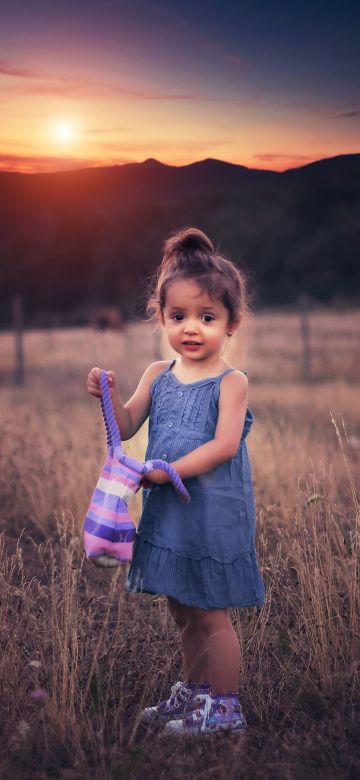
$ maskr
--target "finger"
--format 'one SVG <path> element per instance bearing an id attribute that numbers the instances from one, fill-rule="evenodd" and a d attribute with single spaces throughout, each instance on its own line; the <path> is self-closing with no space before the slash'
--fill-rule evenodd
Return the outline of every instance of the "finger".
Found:
<path id="1" fill-rule="evenodd" d="M 100 389 L 100 385 L 99 382 L 95 381 L 91 378 L 89 380 L 88 378 L 87 384 L 88 388 L 93 388 L 91 389 L 99 390 Z"/>
<path id="2" fill-rule="evenodd" d="M 109 384 L 110 387 L 114 387 L 116 382 L 116 379 L 115 372 L 111 370 L 107 372 Z"/>
<path id="3" fill-rule="evenodd" d="M 101 397 L 101 389 L 99 385 L 99 383 L 95 382 L 90 379 L 87 382 L 87 389 L 89 393 L 96 396 L 97 397 Z"/>
<path id="4" fill-rule="evenodd" d="M 88 389 L 89 394 L 90 394 L 95 397 L 100 398 L 101 398 L 101 392 L 97 391 L 99 390 L 92 389 Z"/>

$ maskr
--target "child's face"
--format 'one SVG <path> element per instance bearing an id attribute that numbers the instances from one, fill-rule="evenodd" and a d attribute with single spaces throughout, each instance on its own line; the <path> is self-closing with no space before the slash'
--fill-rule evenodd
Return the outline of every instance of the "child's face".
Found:
<path id="1" fill-rule="evenodd" d="M 195 281 L 183 279 L 172 283 L 167 290 L 166 297 L 166 302 L 163 313 L 163 323 L 166 329 L 168 339 L 170 344 L 176 352 L 190 360 L 197 361 L 220 353 L 225 341 L 227 330 L 234 332 L 235 324 L 230 328 L 229 313 L 220 300 L 210 298 L 208 294 L 202 290 Z M 199 346 L 191 348 L 185 345 L 185 341 L 196 341 Z"/>

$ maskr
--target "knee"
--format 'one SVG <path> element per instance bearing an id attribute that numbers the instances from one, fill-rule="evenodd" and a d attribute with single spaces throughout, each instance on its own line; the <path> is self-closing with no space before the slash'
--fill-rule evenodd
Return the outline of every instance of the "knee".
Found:
<path id="1" fill-rule="evenodd" d="M 218 610 L 206 610 L 196 609 L 193 618 L 197 626 L 206 636 L 210 636 L 216 633 L 222 632 L 227 630 L 229 623 L 229 617 L 226 611 Z"/>

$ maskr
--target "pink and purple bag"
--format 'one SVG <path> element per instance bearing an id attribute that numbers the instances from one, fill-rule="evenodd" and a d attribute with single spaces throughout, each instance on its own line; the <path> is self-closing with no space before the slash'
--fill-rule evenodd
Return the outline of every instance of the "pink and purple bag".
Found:
<path id="1" fill-rule="evenodd" d="M 125 454 L 122 447 L 120 432 L 116 421 L 112 403 L 107 373 L 101 370 L 100 383 L 102 392 L 101 405 L 107 436 L 107 457 L 93 495 L 83 526 L 83 539 L 86 556 L 99 566 L 113 566 L 127 563 L 131 560 L 136 527 L 128 512 L 128 504 L 138 489 L 141 477 L 155 469 L 163 469 L 168 475 L 182 503 L 189 503 L 190 496 L 176 470 L 167 462 L 157 459 L 142 463 Z"/>

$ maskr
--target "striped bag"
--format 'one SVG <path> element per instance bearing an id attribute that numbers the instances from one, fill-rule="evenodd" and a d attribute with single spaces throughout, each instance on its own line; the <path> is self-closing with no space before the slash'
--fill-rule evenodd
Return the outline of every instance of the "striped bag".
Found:
<path id="1" fill-rule="evenodd" d="M 136 528 L 128 512 L 128 504 L 138 489 L 142 476 L 155 469 L 164 469 L 168 475 L 183 504 L 190 501 L 189 494 L 175 469 L 168 463 L 158 459 L 142 463 L 125 454 L 122 447 L 120 432 L 115 417 L 110 393 L 107 373 L 101 370 L 100 383 L 102 392 L 101 405 L 107 436 L 107 457 L 93 495 L 83 526 L 83 539 L 86 556 L 99 566 L 114 566 L 129 562 L 131 560 Z"/>

